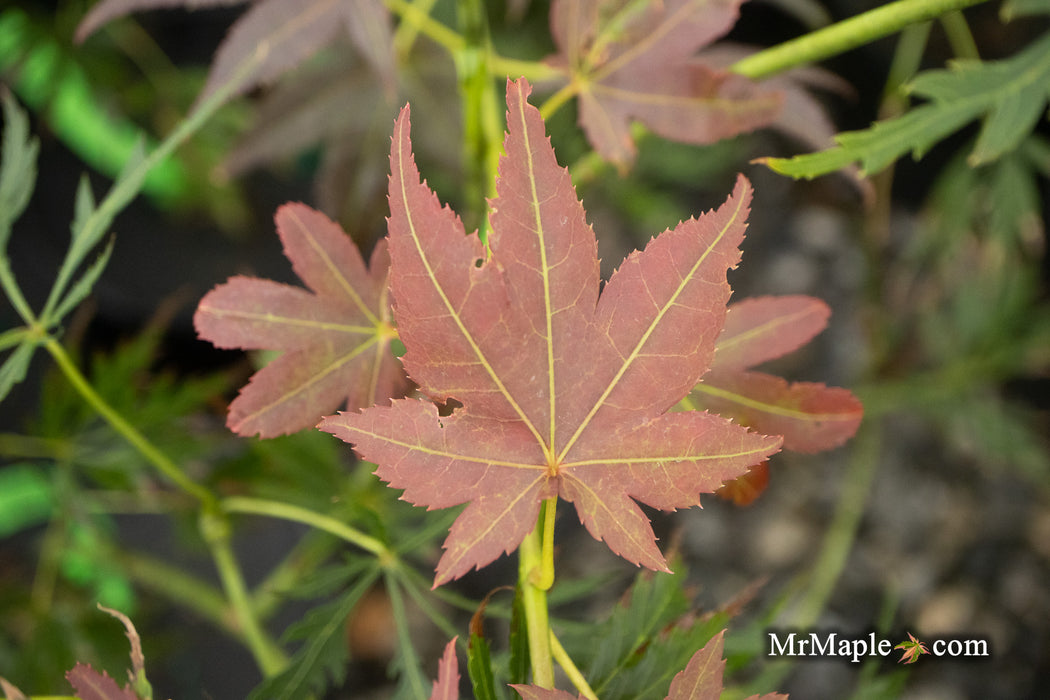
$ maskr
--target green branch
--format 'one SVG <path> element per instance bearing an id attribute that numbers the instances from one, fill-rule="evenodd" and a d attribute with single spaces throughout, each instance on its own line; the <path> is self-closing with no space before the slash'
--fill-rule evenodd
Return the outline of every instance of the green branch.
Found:
<path id="1" fill-rule="evenodd" d="M 800 66 L 835 56 L 901 30 L 909 25 L 929 20 L 985 1 L 981 0 L 899 0 L 888 4 L 744 58 L 731 66 L 731 71 L 752 79 L 761 79 Z"/>
<path id="2" fill-rule="evenodd" d="M 380 541 L 367 535 L 336 519 L 299 506 L 262 499 L 243 497 L 230 497 L 223 500 L 221 504 L 223 510 L 229 513 L 235 512 L 262 515 L 302 523 L 329 533 L 373 554 L 384 561 L 396 556 Z"/>
<path id="3" fill-rule="evenodd" d="M 42 343 L 70 383 L 88 404 L 149 462 L 181 490 L 197 499 L 206 506 L 214 507 L 217 503 L 216 497 L 205 487 L 193 481 L 169 458 L 100 396 L 75 365 L 61 344 L 55 338 L 49 337 Z"/>
<path id="4" fill-rule="evenodd" d="M 229 522 L 223 514 L 204 508 L 199 522 L 202 535 L 210 550 L 226 595 L 232 607 L 238 631 L 265 677 L 274 676 L 287 666 L 287 658 L 265 632 L 254 612 L 242 574 L 232 550 Z"/>

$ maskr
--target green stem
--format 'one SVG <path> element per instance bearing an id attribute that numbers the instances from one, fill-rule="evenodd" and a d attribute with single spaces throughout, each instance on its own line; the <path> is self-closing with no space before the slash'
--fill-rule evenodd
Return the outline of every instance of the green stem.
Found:
<path id="1" fill-rule="evenodd" d="M 287 665 L 287 659 L 264 631 L 252 608 L 243 576 L 232 551 L 230 527 L 225 515 L 206 508 L 201 512 L 200 525 L 201 533 L 210 550 L 226 595 L 233 610 L 239 633 L 265 677 L 276 675 Z"/>
<path id="2" fill-rule="evenodd" d="M 141 554 L 112 549 L 106 556 L 119 564 L 120 568 L 138 584 L 159 594 L 199 615 L 236 638 L 239 632 L 228 613 L 230 609 L 226 601 L 215 587 L 165 562 Z"/>
<path id="3" fill-rule="evenodd" d="M 562 106 L 578 94 L 578 87 L 576 82 L 570 82 L 562 87 L 544 102 L 539 109 L 542 118 L 546 120 Z"/>
<path id="4" fill-rule="evenodd" d="M 106 233 L 115 216 L 138 194 L 148 173 L 165 159 L 202 127 L 207 120 L 231 97 L 242 84 L 243 80 L 265 56 L 261 50 L 243 60 L 229 80 L 219 87 L 190 114 L 147 156 L 136 166 L 121 174 L 107 194 L 85 221 L 81 230 L 77 232 L 64 259 L 40 316 L 41 322 L 48 327 L 61 321 L 51 317 L 62 299 L 75 272 L 88 254 Z"/>
<path id="5" fill-rule="evenodd" d="M 940 22 L 948 38 L 949 42 L 956 57 L 968 59 L 979 60 L 980 56 L 975 40 L 966 20 L 961 12 L 955 11 L 946 14 L 940 18 Z"/>
<path id="6" fill-rule="evenodd" d="M 813 568 L 813 576 L 808 592 L 791 624 L 802 629 L 812 626 L 824 609 L 833 589 L 843 570 L 857 533 L 876 470 L 880 440 L 880 423 L 864 425 L 854 439 L 853 451 L 845 473 L 843 491 L 838 501 L 833 519 L 823 543 L 818 560 Z"/>
<path id="7" fill-rule="evenodd" d="M 524 539 L 519 547 L 519 579 L 518 583 L 521 588 L 534 685 L 551 690 L 554 686 L 554 675 L 552 659 L 551 639 L 546 591 L 533 584 L 531 580 L 533 570 L 542 567 L 542 539 L 541 526 L 537 524 L 537 528 Z"/>
<path id="8" fill-rule="evenodd" d="M 394 35 L 393 42 L 395 53 L 398 57 L 406 57 L 415 42 L 420 32 L 421 24 L 425 20 L 433 21 L 429 14 L 437 0 L 418 0 L 411 5 L 413 11 L 402 14 L 403 19 L 398 25 Z"/>
<path id="9" fill-rule="evenodd" d="M 464 217 L 467 229 L 478 228 L 482 242 L 487 240 L 487 197 L 495 196 L 495 181 L 501 147 L 501 118 L 489 61 L 492 54 L 485 6 L 481 0 L 458 0 L 457 11 L 464 41 L 462 48 L 453 54 L 458 75 L 463 125 L 463 158 L 465 177 L 463 189 L 470 215 Z"/>
<path id="10" fill-rule="evenodd" d="M 263 581 L 257 584 L 252 591 L 252 607 L 259 619 L 264 620 L 271 616 L 278 607 L 287 601 L 289 591 L 306 576 L 315 571 L 331 555 L 335 548 L 343 546 L 340 541 L 319 530 L 312 530 L 303 537 L 278 565 L 273 568 Z"/>
<path id="11" fill-rule="evenodd" d="M 299 522 L 327 532 L 369 552 L 382 559 L 390 559 L 395 556 L 383 543 L 336 519 L 299 506 L 262 499 L 246 497 L 228 497 L 221 502 L 222 509 L 229 513 L 235 512 L 262 515 L 270 517 Z"/>
<path id="12" fill-rule="evenodd" d="M 553 585 L 555 576 L 554 565 L 554 536 L 557 496 L 544 500 L 541 512 L 540 519 L 542 530 L 542 540 L 540 562 L 539 566 L 530 573 L 530 581 L 538 588 L 547 592 Z"/>
<path id="13" fill-rule="evenodd" d="M 384 0 L 385 5 L 393 12 L 402 17 L 404 23 L 408 23 L 418 31 L 445 48 L 448 52 L 454 54 L 464 48 L 465 42 L 462 36 L 431 17 L 429 11 L 405 0 Z"/>
<path id="14" fill-rule="evenodd" d="M 553 656 L 574 686 L 585 699 L 592 700 L 598 700 L 598 696 L 588 683 L 585 678 L 552 631 L 550 632 L 550 643 Z"/>
<path id="15" fill-rule="evenodd" d="M 98 394 L 75 365 L 61 344 L 52 337 L 48 337 L 43 344 L 63 373 L 85 401 L 145 458 L 180 489 L 199 500 L 207 507 L 214 507 L 217 502 L 216 498 L 208 489 L 192 480 L 169 458 L 113 408 Z"/>
<path id="16" fill-rule="evenodd" d="M 504 57 L 492 52 L 489 58 L 489 64 L 491 73 L 498 78 L 503 77 L 514 79 L 524 77 L 532 82 L 537 82 L 565 78 L 565 72 L 541 61 L 524 60 Z"/>
<path id="17" fill-rule="evenodd" d="M 898 31 L 909 25 L 935 18 L 941 15 L 975 5 L 986 0 L 899 0 L 744 58 L 731 66 L 731 71 L 752 79 L 761 79 L 802 65 L 832 57 Z"/>

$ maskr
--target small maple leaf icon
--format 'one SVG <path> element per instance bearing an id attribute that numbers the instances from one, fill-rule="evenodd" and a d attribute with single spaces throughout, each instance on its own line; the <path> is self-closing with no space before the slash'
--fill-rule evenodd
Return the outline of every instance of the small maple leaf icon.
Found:
<path id="1" fill-rule="evenodd" d="M 925 645 L 909 632 L 908 635 L 911 640 L 902 642 L 893 648 L 904 650 L 899 663 L 904 663 L 911 664 L 918 660 L 919 656 L 930 653 Z"/>

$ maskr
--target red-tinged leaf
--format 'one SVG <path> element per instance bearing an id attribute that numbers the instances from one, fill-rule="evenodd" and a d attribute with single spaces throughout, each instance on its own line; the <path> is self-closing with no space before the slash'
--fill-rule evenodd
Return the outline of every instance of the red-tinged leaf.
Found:
<path id="1" fill-rule="evenodd" d="M 249 0 L 102 0 L 93 6 L 80 22 L 75 33 L 75 42 L 81 43 L 102 26 L 115 19 L 138 11 L 173 8 L 181 6 L 191 10 L 201 8 L 231 6 L 244 3 Z"/>
<path id="2" fill-rule="evenodd" d="M 768 487 L 769 475 L 768 461 L 764 461 L 751 467 L 745 474 L 725 484 L 716 491 L 716 495 L 725 500 L 733 502 L 736 506 L 745 506 L 751 504 Z"/>
<path id="3" fill-rule="evenodd" d="M 723 657 L 724 630 L 715 636 L 701 649 L 694 654 L 684 669 L 673 677 L 666 700 L 718 700 L 723 689 L 723 678 L 725 667 L 725 661 Z"/>
<path id="4" fill-rule="evenodd" d="M 758 372 L 727 372 L 711 371 L 697 387 L 694 395 L 701 394 L 704 408 L 732 417 L 742 424 L 766 434 L 784 436 L 784 449 L 812 453 L 837 447 L 854 435 L 863 416 L 863 407 L 859 400 L 848 390 L 819 383 L 801 382 L 789 383 L 782 378 Z"/>
<path id="5" fill-rule="evenodd" d="M 727 313 L 725 326 L 718 341 L 712 370 L 729 371 L 746 369 L 789 353 L 803 346 L 824 329 L 830 316 L 830 310 L 824 302 L 811 296 L 790 296 L 750 298 L 730 305 Z"/>
<path id="6" fill-rule="evenodd" d="M 762 433 L 784 436 L 784 448 L 802 452 L 816 452 L 841 445 L 855 433 L 863 414 L 863 407 L 853 394 L 844 389 L 816 383 L 789 383 L 778 377 L 746 370 L 755 365 L 781 356 L 802 346 L 825 327 L 830 311 L 822 301 L 804 296 L 751 298 L 730 307 L 711 370 L 695 388 L 690 397 L 694 404 L 730 417 Z"/>
<path id="7" fill-rule="evenodd" d="M 387 293 L 388 257 L 385 242 L 376 246 L 368 270 L 356 247 L 341 228 L 322 214 L 302 204 L 286 204 L 279 209 L 275 218 L 286 256 L 292 261 L 295 271 L 311 291 L 262 279 L 235 277 L 204 296 L 193 319 L 200 337 L 224 348 L 281 350 L 283 354 L 257 373 L 231 405 L 227 425 L 238 434 L 271 437 L 314 426 L 322 416 L 334 411 L 342 404 L 354 410 L 404 394 L 406 379 L 389 346 L 393 337 Z"/>
<path id="8" fill-rule="evenodd" d="M 568 692 L 563 690 L 553 689 L 546 689 L 531 685 L 512 684 L 511 686 L 519 695 L 524 700 L 577 700 L 583 696 L 575 696 Z"/>
<path id="9" fill-rule="evenodd" d="M 351 443 L 362 457 L 377 464 L 377 474 L 415 504 L 437 509 L 470 502 L 452 526 L 434 581 L 437 586 L 514 549 L 535 525 L 541 501 L 554 495 L 573 502 L 584 526 L 622 558 L 654 569 L 667 570 L 648 520 L 635 501 L 666 510 L 699 505 L 699 493 L 712 491 L 779 449 L 780 439 L 758 435 L 717 416 L 699 412 L 666 413 L 694 386 L 711 362 L 729 294 L 726 271 L 737 264 L 752 190 L 742 176 L 725 206 L 662 233 L 641 252 L 632 253 L 600 293 L 595 239 L 566 170 L 557 164 L 538 111 L 525 101 L 531 89 L 524 80 L 508 84 L 508 133 L 493 207 L 490 257 L 476 236 L 466 236 L 460 221 L 420 180 L 411 149 L 407 106 L 395 125 L 391 159 L 389 240 L 395 318 L 407 351 L 402 360 L 408 373 L 434 402 L 458 401 L 463 407 L 442 418 L 432 403 L 412 399 L 326 419 L 320 427 Z"/>
<path id="10" fill-rule="evenodd" d="M 204 88 L 197 100 L 201 102 L 221 86 L 231 82 L 235 84 L 234 92 L 239 93 L 261 84 L 266 84 L 315 53 L 341 33 L 348 13 L 359 14 L 354 10 L 347 10 L 347 0 L 307 0 L 303 2 L 293 2 L 289 0 L 258 0 L 233 26 L 217 52 Z M 378 0 L 354 0 L 352 4 L 359 2 L 372 4 Z"/>
<path id="11" fill-rule="evenodd" d="M 434 683 L 430 700 L 459 700 L 459 682 L 460 678 L 455 648 L 458 637 L 454 637 L 446 646 L 442 657 L 439 663 L 438 678 Z"/>
<path id="12" fill-rule="evenodd" d="M 779 93 L 759 89 L 751 81 L 694 59 L 696 51 L 729 31 L 736 21 L 741 0 L 667 0 L 658 3 L 594 0 L 558 0 L 551 9 L 552 32 L 560 53 L 549 60 L 566 71 L 578 89 L 580 122 L 592 145 L 604 158 L 625 165 L 634 159 L 635 149 L 629 130 L 631 120 L 638 120 L 660 136 L 684 142 L 706 144 L 770 124 L 779 115 L 783 98 Z"/>
<path id="13" fill-rule="evenodd" d="M 349 2 L 342 2 L 344 23 L 353 43 L 379 76 L 391 99 L 396 89 L 396 82 L 392 26 L 390 13 L 382 2 L 377 0 L 353 0 Z"/>
<path id="14" fill-rule="evenodd" d="M 137 695 L 128 687 L 122 688 L 104 671 L 100 674 L 89 665 L 77 663 L 74 668 L 66 673 L 66 678 L 76 691 L 77 697 L 81 700 L 139 700 Z"/>

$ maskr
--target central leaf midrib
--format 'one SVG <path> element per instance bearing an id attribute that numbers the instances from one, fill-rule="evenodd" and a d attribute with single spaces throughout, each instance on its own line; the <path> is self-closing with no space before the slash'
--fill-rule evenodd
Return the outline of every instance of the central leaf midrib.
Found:
<path id="1" fill-rule="evenodd" d="M 333 331 L 343 333 L 371 335 L 376 333 L 377 328 L 366 326 L 357 326 L 331 322 L 276 315 L 269 312 L 260 313 L 237 310 L 232 310 L 204 307 L 208 312 L 218 317 L 264 322 L 270 324 L 297 326 L 314 330 Z"/>
<path id="2" fill-rule="evenodd" d="M 541 446 L 549 461 L 555 450 L 556 416 L 556 388 L 555 383 L 552 314 L 549 267 L 545 242 L 545 233 L 540 206 L 533 158 L 524 111 L 524 97 L 520 96 L 518 104 L 527 165 L 527 169 L 531 195 L 530 204 L 534 214 L 536 234 L 539 240 L 540 270 L 543 286 L 546 333 L 545 341 L 547 354 L 549 409 L 549 431 L 548 442 Z"/>
<path id="3" fill-rule="evenodd" d="M 466 339 L 479 362 L 508 402 L 540 444 L 543 445 L 543 439 L 536 428 L 505 386 L 465 325 L 442 287 L 439 283 L 417 233 L 409 203 L 405 178 L 404 147 L 404 137 L 399 132 L 398 155 L 398 175 L 406 221 L 418 256 L 449 315 L 454 321 L 462 335 Z M 399 128 L 404 129 L 404 124 Z"/>

